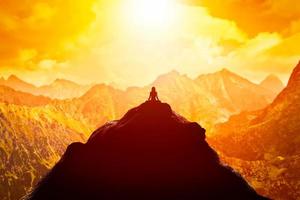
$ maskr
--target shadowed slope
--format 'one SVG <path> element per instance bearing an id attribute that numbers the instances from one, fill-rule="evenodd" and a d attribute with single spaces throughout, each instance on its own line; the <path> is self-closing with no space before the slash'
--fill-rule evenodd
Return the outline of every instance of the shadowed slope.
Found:
<path id="1" fill-rule="evenodd" d="M 121 120 L 108 123 L 93 133 L 86 144 L 76 143 L 70 145 L 60 161 L 34 191 L 30 199 L 35 200 L 41 199 L 45 200 L 50 199 L 177 199 L 263 199 L 238 175 L 228 168 L 221 165 L 216 154 L 208 145 L 205 140 L 205 130 L 196 123 L 189 122 L 172 111 L 169 105 L 156 102 L 147 102 L 129 111 Z"/>

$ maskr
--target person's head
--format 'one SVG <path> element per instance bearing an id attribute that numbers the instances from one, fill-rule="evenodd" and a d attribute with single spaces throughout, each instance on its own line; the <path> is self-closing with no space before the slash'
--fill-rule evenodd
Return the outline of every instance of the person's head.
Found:
<path id="1" fill-rule="evenodd" d="M 155 87 L 152 87 L 151 91 L 156 91 Z"/>

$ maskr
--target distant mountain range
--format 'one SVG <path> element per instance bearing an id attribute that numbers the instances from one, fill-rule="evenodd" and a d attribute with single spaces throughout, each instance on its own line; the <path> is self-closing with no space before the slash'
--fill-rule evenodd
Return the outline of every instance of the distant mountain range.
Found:
<path id="1" fill-rule="evenodd" d="M 264 86 L 253 83 L 246 79 L 233 73 L 226 69 L 224 69 L 216 73 L 204 75 L 199 76 L 196 80 L 197 83 L 209 93 L 211 93 L 216 99 L 221 108 L 225 108 L 228 112 L 233 113 L 238 113 L 242 111 L 249 110 L 254 110 L 258 109 L 263 108 L 270 103 L 283 88 L 277 88 L 273 89 L 271 85 L 274 85 L 274 83 L 269 81 L 269 79 L 266 79 L 265 83 L 268 83 L 269 88 Z"/>
<path id="2" fill-rule="evenodd" d="M 16 76 L 15 75 L 11 75 L 8 79 L 0 79 L 0 85 L 4 85 L 5 86 L 10 87 L 18 91 L 29 93 L 35 95 L 40 95 L 48 97 L 54 99 L 66 99 L 78 97 L 82 95 L 89 90 L 92 86 L 93 85 L 80 85 L 71 81 L 66 80 L 62 79 L 58 79 L 49 85 L 41 86 L 42 87 L 37 87 L 20 79 Z"/>
<path id="3" fill-rule="evenodd" d="M 223 154 L 228 163 L 240 169 L 242 174 L 255 185 L 261 188 L 262 192 L 271 196 L 275 199 L 297 199 L 300 195 L 300 178 L 299 180 L 300 172 L 300 114 L 300 62 L 295 68 L 291 76 L 287 86 L 275 99 L 270 105 L 263 109 L 255 112 L 244 112 L 238 115 L 232 116 L 228 122 L 218 125 L 209 141 L 215 146 L 215 148 Z"/>
<path id="4" fill-rule="evenodd" d="M 82 86 L 66 80 L 58 80 L 47 86 L 37 87 L 27 83 L 12 75 L 8 80 L 0 79 L 0 131 L 1 140 L 0 145 L 1 180 L 0 185 L 4 186 L 0 193 L 0 199 L 7 200 L 17 199 L 31 188 L 47 170 L 53 166 L 65 149 L 68 144 L 76 141 L 85 142 L 90 131 L 109 121 L 121 118 L 129 108 L 136 106 L 147 99 L 152 86 L 156 86 L 161 100 L 170 104 L 174 110 L 191 121 L 196 121 L 209 130 L 213 128 L 215 124 L 226 121 L 229 117 L 242 111 L 252 111 L 268 106 L 278 93 L 271 90 L 274 81 L 267 81 L 270 88 L 253 83 L 227 70 L 223 70 L 212 74 L 202 75 L 195 79 L 190 78 L 175 71 L 159 76 L 153 83 L 143 87 L 131 87 L 125 90 L 120 90 L 108 85 L 102 84 L 91 86 Z M 279 94 L 280 87 L 276 89 Z"/>
<path id="5" fill-rule="evenodd" d="M 250 111 L 260 109 L 268 105 L 276 96 L 280 91 L 283 85 L 279 79 L 274 76 L 270 76 L 260 84 L 256 84 L 224 68 L 223 70 L 210 74 L 201 75 L 195 79 L 192 79 L 175 71 L 159 76 L 154 82 L 147 86 L 143 87 L 131 87 L 123 91 L 108 85 L 102 84 L 91 86 L 82 86 L 67 80 L 59 79 L 46 86 L 37 87 L 22 80 L 15 76 L 11 76 L 6 80 L 2 79 L 0 83 L 15 90 L 37 95 L 41 95 L 59 100 L 52 100 L 41 97 L 35 97 L 40 99 L 32 100 L 33 96 L 27 97 L 18 102 L 32 102 L 33 105 L 44 104 L 49 104 L 53 105 L 62 111 L 70 114 L 77 119 L 86 118 L 95 128 L 106 121 L 122 117 L 126 110 L 135 105 L 146 100 L 151 87 L 156 86 L 161 100 L 170 103 L 176 111 L 185 116 L 190 120 L 197 121 L 207 128 L 211 127 L 217 123 L 226 121 L 232 114 L 236 114 L 242 111 Z M 6 93 L 2 98 L 2 102 L 6 101 L 12 103 L 12 98 L 18 97 L 17 93 L 12 91 Z"/>
<path id="6" fill-rule="evenodd" d="M 97 125 L 102 124 L 104 121 L 119 118 L 131 107 L 144 101 L 148 98 L 149 92 L 152 86 L 156 86 L 159 96 L 162 101 L 170 103 L 177 112 L 185 116 L 190 120 L 199 122 L 206 128 L 212 127 L 216 123 L 226 121 L 232 114 L 236 114 L 242 111 L 248 111 L 257 110 L 266 107 L 276 96 L 280 92 L 280 88 L 277 89 L 277 93 L 259 85 L 251 82 L 227 70 L 223 70 L 212 74 L 202 75 L 194 80 L 185 75 L 182 75 L 175 71 L 159 76 L 154 82 L 144 87 L 131 87 L 124 91 L 116 89 L 110 86 L 103 84 L 92 87 L 87 93 L 80 97 L 71 100 L 72 103 L 66 101 L 62 103 L 58 102 L 64 111 L 69 111 L 69 105 L 75 106 L 77 110 L 70 111 L 75 115 L 85 116 L 92 124 Z"/>
<path id="7" fill-rule="evenodd" d="M 3 86 L 0 85 L 0 102 L 9 104 L 22 105 L 31 107 L 36 106 L 43 106 L 48 104 L 52 102 L 53 101 L 49 98 L 42 96 L 36 96 L 28 93 L 17 91 L 9 87 Z"/>

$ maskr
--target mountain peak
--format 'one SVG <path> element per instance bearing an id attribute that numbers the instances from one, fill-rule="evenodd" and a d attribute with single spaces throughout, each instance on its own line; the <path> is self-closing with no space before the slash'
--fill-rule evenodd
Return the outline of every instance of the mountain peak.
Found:
<path id="1" fill-rule="evenodd" d="M 157 78 L 162 77 L 176 77 L 181 75 L 178 71 L 174 70 L 173 70 L 169 72 L 161 75 Z"/>
<path id="2" fill-rule="evenodd" d="M 61 85 L 66 86 L 67 85 L 74 86 L 78 86 L 80 85 L 72 81 L 64 79 L 58 79 L 60 78 L 57 79 L 51 84 L 56 85 Z"/>
<path id="3" fill-rule="evenodd" d="M 217 74 L 221 74 L 219 75 L 226 76 L 237 77 L 242 78 L 242 77 L 233 72 L 226 68 L 223 68 L 223 69 L 217 72 L 215 73 Z"/>
<path id="4" fill-rule="evenodd" d="M 222 68 L 224 69 L 220 70 L 221 73 L 233 73 L 231 71 L 226 68 Z"/>
<path id="5" fill-rule="evenodd" d="M 74 82 L 64 79 L 57 78 L 57 80 L 56 78 L 54 82 L 58 82 L 67 83 L 65 82 L 69 83 L 73 83 Z"/>
<path id="6" fill-rule="evenodd" d="M 280 81 L 279 77 L 274 74 L 269 74 L 269 75 L 265 77 L 265 79 L 260 83 L 267 81 L 276 81 L 281 82 L 281 79 Z"/>
<path id="7" fill-rule="evenodd" d="M 267 76 L 259 85 L 266 89 L 267 89 L 274 92 L 278 94 L 284 87 L 284 85 L 280 79 L 275 75 L 273 74 L 271 74 Z"/>
<path id="8" fill-rule="evenodd" d="M 165 83 L 170 84 L 170 82 L 172 82 L 183 79 L 190 79 L 185 75 L 181 75 L 178 71 L 174 70 L 171 71 L 165 74 L 163 74 L 157 77 L 157 79 L 150 85 L 158 86 L 156 85 L 167 84 Z"/>
<path id="9" fill-rule="evenodd" d="M 219 160 L 217 154 L 208 144 L 205 140 L 205 130 L 196 123 L 188 121 L 174 112 L 168 104 L 157 102 L 148 101 L 130 110 L 119 120 L 110 122 L 95 131 L 86 144 L 74 143 L 70 145 L 60 161 L 52 170 L 31 195 L 31 200 L 42 199 L 134 199 L 213 199 L 265 199 L 260 196 L 239 176 L 229 168 L 222 165 Z"/>
<path id="10" fill-rule="evenodd" d="M 246 82 L 252 84 L 253 84 L 252 82 L 245 78 L 231 71 L 226 68 L 223 68 L 222 70 L 214 72 L 215 73 L 203 74 L 201 75 L 196 79 L 201 82 L 202 79 L 205 79 L 209 77 L 211 78 L 220 79 L 229 79 L 233 80 Z"/>
<path id="11" fill-rule="evenodd" d="M 13 74 L 9 76 L 7 80 L 10 81 L 16 81 L 25 82 L 23 81 L 15 75 Z"/>
<path id="12" fill-rule="evenodd" d="M 81 98 L 85 98 L 98 97 L 99 95 L 101 96 L 105 94 L 109 94 L 117 92 L 120 92 L 120 90 L 113 87 L 109 85 L 102 83 L 103 84 L 98 84 L 93 86 L 86 91 L 81 97 Z"/>
<path id="13" fill-rule="evenodd" d="M 168 73 L 170 74 L 179 75 L 180 73 L 176 70 L 172 70 Z"/>
<path id="14" fill-rule="evenodd" d="M 28 92 L 30 93 L 30 91 L 36 88 L 35 86 L 25 81 L 24 81 L 15 75 L 10 75 L 6 81 L 5 80 L 3 84 L 14 89 L 19 91 Z"/>
<path id="15" fill-rule="evenodd" d="M 270 74 L 264 79 L 275 79 L 280 80 L 279 77 L 274 74 Z"/>

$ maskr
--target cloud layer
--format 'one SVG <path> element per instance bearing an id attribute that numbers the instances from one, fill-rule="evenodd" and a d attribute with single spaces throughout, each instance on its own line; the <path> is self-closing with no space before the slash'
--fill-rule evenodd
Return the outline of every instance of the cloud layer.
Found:
<path id="1" fill-rule="evenodd" d="M 115 83 L 123 87 L 130 85 L 141 85 L 149 83 L 158 75 L 174 69 L 193 77 L 198 74 L 211 72 L 226 67 L 257 81 L 270 73 L 275 73 L 286 79 L 293 67 L 299 59 L 300 25 L 300 5 L 296 5 L 290 0 L 246 0 L 211 1 L 205 0 L 198 1 L 180 0 L 186 4 L 178 4 L 174 7 L 176 14 L 173 21 L 162 29 L 151 30 L 131 23 L 126 5 L 127 0 L 122 1 L 84 0 L 67 1 L 51 0 L 39 1 L 35 0 L 25 1 L 21 4 L 17 1 L 0 1 L 0 74 L 7 76 L 12 73 L 19 75 L 25 79 L 39 84 L 51 81 L 56 78 L 65 78 L 80 82 L 100 82 Z"/>

